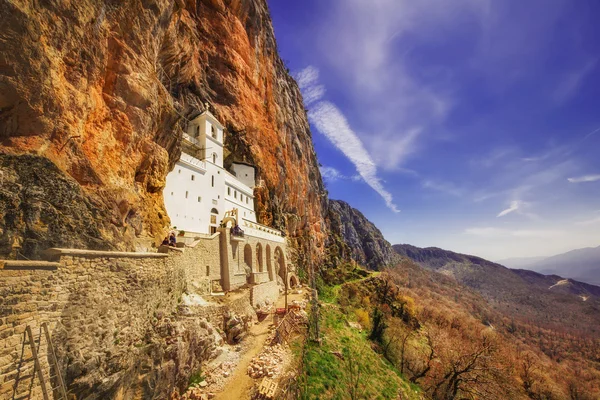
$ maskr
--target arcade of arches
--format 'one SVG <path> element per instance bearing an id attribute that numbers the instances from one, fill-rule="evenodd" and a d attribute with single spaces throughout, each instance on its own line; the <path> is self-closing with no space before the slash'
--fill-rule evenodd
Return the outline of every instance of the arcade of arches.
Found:
<path id="1" fill-rule="evenodd" d="M 258 284 L 272 281 L 276 281 L 283 285 L 287 284 L 288 289 L 298 286 L 299 280 L 295 272 L 295 267 L 290 263 L 286 254 L 286 246 L 285 242 L 270 240 L 247 235 L 240 237 L 230 235 L 229 227 L 218 229 L 221 236 L 221 268 L 222 286 L 225 291 L 232 290 L 247 283 Z"/>

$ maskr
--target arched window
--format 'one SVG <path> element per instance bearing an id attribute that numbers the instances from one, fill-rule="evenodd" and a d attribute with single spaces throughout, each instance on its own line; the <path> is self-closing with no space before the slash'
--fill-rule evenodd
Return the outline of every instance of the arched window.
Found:
<path id="1" fill-rule="evenodd" d="M 213 164 L 216 164 L 217 156 L 216 152 L 215 154 L 214 152 L 212 155 L 212 160 Z"/>
<path id="2" fill-rule="evenodd" d="M 214 176 L 215 175 L 211 176 L 211 186 L 214 187 Z"/>
<path id="3" fill-rule="evenodd" d="M 217 133 L 216 129 L 212 124 L 211 127 L 211 134 L 214 139 L 217 139 Z"/>

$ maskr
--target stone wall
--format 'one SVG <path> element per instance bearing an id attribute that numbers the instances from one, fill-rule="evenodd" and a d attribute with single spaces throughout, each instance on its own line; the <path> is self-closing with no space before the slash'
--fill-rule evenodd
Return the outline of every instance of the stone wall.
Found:
<path id="1" fill-rule="evenodd" d="M 260 284 L 252 287 L 250 293 L 250 302 L 253 307 L 259 308 L 265 305 L 265 303 L 274 304 L 277 299 L 279 295 L 279 287 L 276 281 L 272 281 Z"/>
<path id="2" fill-rule="evenodd" d="M 131 398 L 156 398 L 156 382 L 162 380 L 163 395 L 186 385 L 191 369 L 211 355 L 210 332 L 197 323 L 203 317 L 221 329 L 223 311 L 229 310 L 239 315 L 255 315 L 252 306 L 263 304 L 267 298 L 274 302 L 278 295 L 277 272 L 282 260 L 276 260 L 276 254 L 285 254 L 285 245 L 247 236 L 241 240 L 232 240 L 228 229 L 221 229 L 217 234 L 196 241 L 183 249 L 165 248 L 166 253 L 137 253 L 52 249 L 46 254 L 52 262 L 32 262 L 14 261 L 0 262 L 0 399 L 12 396 L 25 328 L 29 324 L 37 338 L 42 323 L 46 322 L 54 339 L 61 369 L 69 388 L 83 397 L 96 398 L 122 397 L 132 388 L 144 387 L 151 394 L 144 396 L 135 393 Z M 180 303 L 183 293 L 209 294 L 212 281 L 222 281 L 225 290 L 235 289 L 250 282 L 260 284 L 228 304 L 198 308 L 182 317 Z M 43 368 L 46 376 L 50 375 L 45 344 L 42 340 Z M 31 399 L 42 398 L 36 382 Z M 31 363 L 23 368 L 24 375 L 33 368 Z M 185 361 L 185 367 L 177 366 Z"/>
<path id="3" fill-rule="evenodd" d="M 168 317 L 175 313 L 186 285 L 186 273 L 194 277 L 195 251 L 176 254 L 96 252 L 76 250 L 57 250 L 51 253 L 54 263 L 5 262 L 0 272 L 0 398 L 11 397 L 13 390 L 25 327 L 30 324 L 37 338 L 41 323 L 47 322 L 55 345 L 60 367 L 69 387 L 77 393 L 89 395 L 93 398 L 110 398 L 134 383 L 140 375 L 140 360 L 152 358 L 147 352 L 164 352 L 164 339 L 152 339 L 157 336 L 173 334 L 174 325 Z M 46 346 L 42 340 L 41 356 L 45 375 L 49 375 Z M 189 362 L 197 364 L 209 355 L 198 349 L 185 352 L 199 354 Z M 37 380 L 31 398 L 41 398 Z M 174 390 L 176 382 L 171 381 L 162 388 L 166 391 Z M 190 334 L 206 336 L 206 332 L 199 328 Z M 201 342 L 200 337 L 195 337 L 187 343 Z M 25 372 L 32 369 L 32 362 L 24 366 Z M 173 377 L 178 374 L 178 369 L 171 365 Z M 163 325 L 169 326 L 168 330 L 161 332 Z M 151 380 L 163 379 L 152 375 Z M 148 361 L 150 370 L 154 361 Z M 169 357 L 175 359 L 188 355 Z M 29 386 L 26 380 L 22 388 Z"/>
<path id="4" fill-rule="evenodd" d="M 183 249 L 163 246 L 158 251 L 163 251 L 170 255 L 168 262 L 176 264 L 183 269 L 184 279 L 186 290 L 199 294 L 210 294 L 211 290 L 211 282 L 216 281 L 221 281 L 221 274 L 220 241 L 220 232 L 208 237 L 204 237 L 197 239 Z"/>

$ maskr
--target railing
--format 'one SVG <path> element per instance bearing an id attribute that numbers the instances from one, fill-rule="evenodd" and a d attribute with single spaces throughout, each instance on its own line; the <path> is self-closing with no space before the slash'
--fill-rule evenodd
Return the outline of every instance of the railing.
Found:
<path id="1" fill-rule="evenodd" d="M 183 133 L 183 139 L 188 141 L 195 145 L 200 146 L 200 142 L 195 138 L 186 133 Z"/>
<path id="2" fill-rule="evenodd" d="M 280 231 L 266 226 L 255 222 L 244 219 L 242 219 L 242 225 L 246 234 L 247 235 L 262 238 L 273 241 L 282 243 L 286 242 L 283 233 Z"/>
<path id="3" fill-rule="evenodd" d="M 180 161 L 190 164 L 197 167 L 205 170 L 206 168 L 206 162 L 202 160 L 200 160 L 186 153 L 181 153 Z"/>

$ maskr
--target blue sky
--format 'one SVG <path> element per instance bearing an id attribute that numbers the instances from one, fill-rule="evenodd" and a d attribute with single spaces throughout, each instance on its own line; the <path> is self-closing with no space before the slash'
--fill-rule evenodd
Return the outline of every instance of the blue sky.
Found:
<path id="1" fill-rule="evenodd" d="M 593 0 L 531 0 L 527 1 L 457 0 L 270 0 L 270 6 L 280 54 L 300 84 L 308 111 L 316 150 L 331 198 L 344 200 L 360 210 L 379 227 L 389 242 L 439 247 L 479 255 L 493 260 L 511 257 L 551 255 L 581 247 L 600 245 L 600 26 L 600 2 Z"/>

